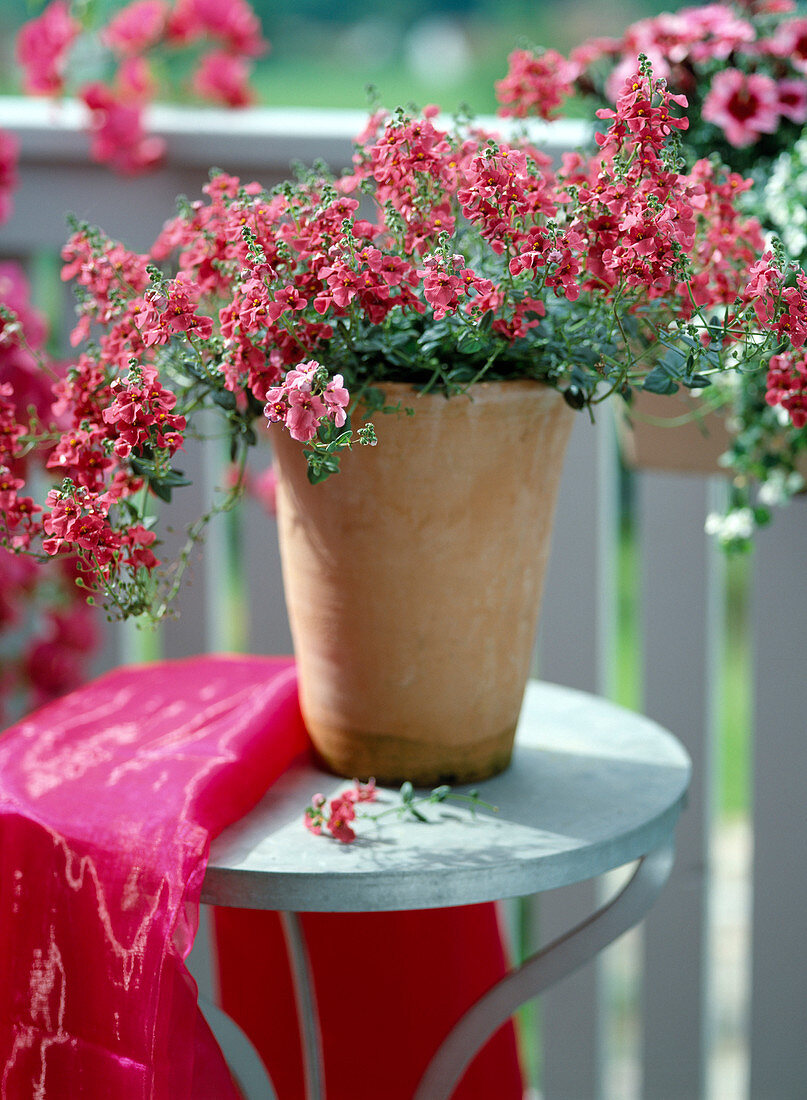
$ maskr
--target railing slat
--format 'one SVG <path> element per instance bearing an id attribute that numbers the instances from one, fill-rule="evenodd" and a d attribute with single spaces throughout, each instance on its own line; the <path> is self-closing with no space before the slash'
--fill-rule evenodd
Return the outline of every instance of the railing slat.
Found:
<path id="1" fill-rule="evenodd" d="M 602 464 L 610 463 L 602 437 L 611 430 L 606 418 L 594 429 L 582 415 L 573 429 L 559 495 L 553 541 L 540 619 L 537 668 L 542 678 L 584 690 L 597 691 L 603 687 L 602 648 L 599 643 L 604 634 L 601 583 L 603 555 L 610 556 L 607 539 L 597 538 L 598 526 L 611 528 L 612 495 L 603 489 L 608 480 Z M 588 965 L 542 998 L 543 1092 L 546 1100 L 595 1100 L 601 1095 L 602 1057 L 601 976 L 599 962 Z M 599 901 L 597 883 L 589 883 L 544 895 L 537 906 L 538 942 L 543 944 L 572 927 L 596 909 Z"/>
<path id="2" fill-rule="evenodd" d="M 708 837 L 712 814 L 711 685 L 715 682 L 713 663 L 715 582 L 711 576 L 715 552 L 704 533 L 704 520 L 711 499 L 706 479 L 647 473 L 639 477 L 639 507 L 643 568 L 644 712 L 677 735 L 692 756 L 694 777 L 689 803 L 677 830 L 678 855 L 671 880 L 660 902 L 648 916 L 644 929 L 643 1052 L 643 1095 L 649 1100 L 698 1100 L 706 1094 L 706 1039 L 707 863 Z"/>
<path id="3" fill-rule="evenodd" d="M 753 985 L 751 1043 L 751 1100 L 790 1100 L 807 1095 L 807 872 L 804 865 L 807 842 L 807 797 L 804 790 L 807 773 L 807 698 L 805 668 L 805 626 L 807 615 L 807 500 L 800 497 L 776 515 L 773 527 L 758 537 L 752 595 L 755 685 L 755 729 L 753 788 L 754 855 L 753 868 Z"/>

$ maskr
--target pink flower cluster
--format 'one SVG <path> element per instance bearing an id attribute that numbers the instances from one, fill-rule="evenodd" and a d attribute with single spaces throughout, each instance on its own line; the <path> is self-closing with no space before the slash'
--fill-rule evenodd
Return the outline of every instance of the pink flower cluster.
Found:
<path id="1" fill-rule="evenodd" d="M 30 306 L 27 282 L 16 264 L 4 263 L 0 265 L 0 303 L 7 312 L 0 322 L 0 543 L 0 638 L 5 634 L 20 639 L 15 647 L 5 642 L 0 681 L 0 724 L 78 685 L 86 676 L 88 662 L 97 644 L 98 633 L 94 614 L 76 587 L 76 560 L 68 555 L 60 558 L 57 569 L 45 568 L 33 558 L 13 552 L 30 546 L 40 530 L 42 510 L 25 491 L 26 480 L 40 475 L 48 452 L 28 454 L 25 442 L 27 410 L 32 407 L 41 421 L 46 423 L 52 414 L 53 395 L 37 361 L 46 337 L 45 322 Z"/>
<path id="2" fill-rule="evenodd" d="M 88 573 L 108 576 L 113 567 L 118 569 L 123 565 L 151 570 L 158 562 L 150 548 L 156 537 L 154 531 L 149 531 L 141 524 L 130 524 L 124 531 L 114 528 L 109 521 L 109 509 L 116 500 L 114 493 L 96 494 L 66 482 L 63 488 L 50 490 L 47 500 L 48 509 L 43 521 L 44 538 L 42 545 L 46 553 L 54 555 L 64 551 L 76 554 L 79 560 L 79 569 Z"/>
<path id="3" fill-rule="evenodd" d="M 402 111 L 374 116 L 357 143 L 351 173 L 336 180 L 317 170 L 270 192 L 222 173 L 212 176 L 199 202 L 183 202 L 147 254 L 136 254 L 85 226 L 78 226 L 64 249 L 65 272 L 82 290 L 76 341 L 92 340 L 50 392 L 44 462 L 60 479 L 38 512 L 13 462 L 29 429 L 18 409 L 4 420 L 7 509 L 19 544 L 40 538 L 46 554 L 77 553 L 86 580 L 143 610 L 141 582 L 151 584 L 158 546 L 143 520 L 142 501 L 148 488 L 167 500 L 184 478 L 174 466 L 193 409 L 219 410 L 243 483 L 247 449 L 257 437 L 252 423 L 261 414 L 306 445 L 311 480 L 334 472 L 336 451 L 353 437 L 346 427 L 349 394 L 378 402 L 378 384 L 390 379 L 465 385 L 495 364 L 496 377 L 539 378 L 565 389 L 573 370 L 585 375 L 583 403 L 642 385 L 652 369 L 640 356 L 659 342 L 708 349 L 707 370 L 720 369 L 719 352 L 764 333 L 798 348 L 807 334 L 807 276 L 792 279 L 764 256 L 759 224 L 737 209 L 748 182 L 705 161 L 684 173 L 669 149 L 671 138 L 686 131 L 685 100 L 643 69 L 626 80 L 614 106 L 598 112 L 605 127 L 593 156 L 568 154 L 559 170 L 524 136 L 509 141 L 475 128 L 443 129 L 433 107 L 415 118 Z M 703 385 L 703 378 L 683 377 L 695 350 L 679 355 L 682 385 Z"/>
<path id="4" fill-rule="evenodd" d="M 590 39 L 571 52 L 568 61 L 554 51 L 534 52 L 519 50 L 510 55 L 507 76 L 496 84 L 503 114 L 522 117 L 530 113 L 552 118 L 564 99 L 577 90 L 587 93 L 599 84 L 601 68 L 605 67 L 604 92 L 614 102 L 641 55 L 647 56 L 656 75 L 693 101 L 701 98 L 700 117 L 717 127 L 730 145 L 740 149 L 756 144 L 763 136 L 775 134 L 782 120 L 802 125 L 807 119 L 807 18 L 797 15 L 792 0 L 740 4 L 712 3 L 647 18 L 630 25 L 620 39 Z"/>
<path id="5" fill-rule="evenodd" d="M 355 840 L 356 834 L 353 824 L 356 818 L 355 804 L 375 801 L 377 796 L 375 780 L 371 778 L 368 783 L 362 783 L 358 780 L 354 780 L 354 787 L 328 802 L 325 796 L 320 793 L 315 794 L 304 815 L 304 824 L 314 835 L 323 835 L 323 830 L 342 843 L 349 844 Z"/>
<path id="6" fill-rule="evenodd" d="M 151 548 L 156 534 L 130 518 L 121 529 L 110 514 L 119 502 L 142 490 L 143 480 L 132 467 L 132 457 L 165 465 L 182 445 L 186 418 L 173 412 L 177 396 L 163 387 L 156 369 L 148 363 L 138 365 L 137 357 L 143 355 L 149 333 L 156 328 L 154 303 L 146 303 L 148 281 L 144 259 L 110 242 L 91 242 L 85 230 L 78 230 L 65 248 L 66 269 L 87 293 L 79 336 L 88 334 L 92 322 L 107 327 L 98 340 L 103 364 L 84 353 L 41 394 L 38 420 L 49 427 L 37 453 L 46 469 L 59 473 L 61 486 L 50 491 L 43 509 L 25 494 L 25 474 L 12 479 L 9 472 L 21 466 L 19 440 L 27 433 L 25 408 L 11 402 L 9 386 L 0 392 L 0 437 L 5 443 L 0 458 L 6 473 L 3 503 L 5 534 L 13 548 L 28 547 L 38 538 L 46 555 L 77 555 L 88 587 L 94 587 L 93 577 L 109 577 L 126 568 L 153 570 L 158 562 Z M 18 322 L 6 342 L 8 355 L 29 355 L 30 339 Z M 43 372 L 35 359 L 29 359 L 29 371 L 43 386 Z M 176 315 L 169 311 L 164 323 L 169 330 L 177 327 Z M 130 315 L 124 290 L 140 304 Z"/>
<path id="7" fill-rule="evenodd" d="M 346 423 L 346 409 L 349 399 L 348 391 L 344 388 L 342 376 L 338 374 L 331 378 L 316 361 L 310 360 L 287 372 L 280 386 L 271 388 L 267 394 L 267 402 L 264 411 L 269 423 L 283 423 L 293 439 L 307 443 L 316 436 L 320 423 L 324 420 L 330 421 L 337 429 Z"/>
<path id="8" fill-rule="evenodd" d="M 322 359 L 322 351 L 341 319 L 361 318 L 378 327 L 393 310 L 442 318 L 459 313 L 471 322 L 493 313 L 493 331 L 510 341 L 524 336 L 545 314 L 544 293 L 576 300 L 583 289 L 629 287 L 657 298 L 676 284 L 677 257 L 696 248 L 701 261 L 697 276 L 698 304 L 724 304 L 744 286 L 737 270 L 759 242 L 757 224 L 733 212 L 727 227 L 714 213 L 729 209 L 722 182 L 704 168 L 687 178 L 666 167 L 661 154 L 672 130 L 687 126 L 674 111 L 686 101 L 637 77 L 628 83 L 616 110 L 603 112 L 612 125 L 596 159 L 568 158 L 562 178 L 555 178 L 548 157 L 528 145 L 510 144 L 476 133 L 460 141 L 435 126 L 431 110 L 419 118 L 375 116 L 357 150 L 352 175 L 337 182 L 335 195 L 313 184 L 270 197 L 223 175 L 205 189 L 210 201 L 170 222 L 152 252 L 159 257 L 179 248 L 180 275 L 167 294 L 192 286 L 203 295 L 225 297 L 217 319 L 226 344 L 223 369 L 230 390 L 245 384 L 266 404 L 269 419 L 286 423 L 298 439 L 310 439 L 321 416 L 342 422 L 332 396 L 343 385 L 334 379 L 320 394 L 311 389 L 298 364 Z M 457 209 L 524 289 L 517 297 L 441 243 L 457 230 Z M 191 316 L 185 309 L 155 316 L 139 330 L 147 345 L 170 336 L 170 318 Z M 375 196 L 376 221 L 361 216 L 351 192 L 361 187 Z M 621 156 L 631 163 L 629 173 L 614 171 Z M 684 315 L 691 311 L 687 295 L 681 293 Z M 721 233 L 721 251 L 711 247 Z M 281 372 L 294 368 L 284 383 Z"/>
<path id="9" fill-rule="evenodd" d="M 807 423 L 807 357 L 804 353 L 788 352 L 771 358 L 767 374 L 767 385 L 766 400 L 769 405 L 784 409 L 795 428 L 803 428 Z"/>
<path id="10" fill-rule="evenodd" d="M 252 60 L 267 49 L 257 17 L 246 0 L 133 0 L 95 32 L 100 45 L 108 51 L 116 70 L 112 81 L 71 82 L 77 95 L 91 111 L 91 158 L 126 174 L 140 173 L 159 163 L 164 153 L 164 141 L 145 132 L 143 111 L 158 89 L 151 59 L 163 52 L 202 47 L 189 88 L 206 100 L 236 108 L 252 102 L 249 80 Z M 74 43 L 86 30 L 68 0 L 53 0 L 38 17 L 28 22 L 19 33 L 16 46 L 17 59 L 23 70 L 25 91 L 40 95 L 62 95 L 67 89 Z"/>
<path id="11" fill-rule="evenodd" d="M 87 678 L 90 660 L 99 642 L 97 612 L 87 606 L 75 585 L 75 562 L 68 558 L 60 560 L 58 570 L 46 569 L 30 558 L 20 556 L 0 547 L 0 636 L 6 635 L 3 660 L 0 669 L 0 725 L 73 689 Z M 13 648 L 8 642 L 18 640 Z"/>
<path id="12" fill-rule="evenodd" d="M 750 276 L 745 292 L 745 300 L 753 304 L 753 310 L 761 325 L 772 330 L 780 339 L 788 341 L 794 350 L 804 347 L 807 342 L 807 275 L 799 271 L 792 280 L 784 276 L 771 252 L 767 252 L 750 268 Z"/>
<path id="13" fill-rule="evenodd" d="M 522 118 L 530 116 L 537 116 L 547 120 L 553 119 L 567 98 L 573 94 L 575 81 L 579 74 L 579 65 L 550 49 L 534 53 L 523 48 L 512 52 L 508 59 L 508 72 L 505 78 L 497 82 L 495 86 L 498 99 L 502 106 L 502 115 Z"/>
<path id="14" fill-rule="evenodd" d="M 49 361 L 44 349 L 45 324 L 29 304 L 26 280 L 16 264 L 0 263 L 0 638 L 8 632 L 0 674 L 0 723 L 73 688 L 86 677 L 88 663 L 99 642 L 96 615 L 75 583 L 79 577 L 93 588 L 95 564 L 111 574 L 125 564 L 133 570 L 153 571 L 155 534 L 133 520 L 121 529 L 112 527 L 109 510 L 144 484 L 123 461 L 135 450 L 162 448 L 168 457 L 181 445 L 185 420 L 171 412 L 175 399 L 145 367 L 141 389 L 114 376 L 116 371 L 84 355 L 71 367 Z M 76 5 L 55 0 L 19 32 L 15 50 L 30 94 L 57 96 L 74 87 L 92 112 L 92 157 L 122 172 L 139 172 L 159 161 L 164 143 L 145 133 L 142 110 L 158 88 L 149 59 L 153 52 L 201 45 L 200 57 L 192 83 L 196 93 L 211 101 L 237 107 L 252 101 L 248 86 L 251 60 L 266 49 L 255 14 L 245 0 L 222 4 L 208 0 L 135 0 L 96 32 L 115 60 L 116 74 L 111 84 L 80 82 L 76 72 L 81 54 L 76 42 L 84 32 Z M 143 292 L 149 283 L 142 260 L 123 249 L 94 250 L 76 237 L 64 271 L 91 292 L 74 337 L 76 344 L 89 334 L 92 324 L 110 325 L 119 318 L 121 293 Z M 17 178 L 17 140 L 0 131 L 0 223 L 10 217 Z M 145 346 L 133 321 L 106 335 L 103 352 L 121 373 Z M 42 507 L 26 487 L 54 471 L 65 480 Z M 18 552 L 38 546 L 57 555 L 52 566 Z"/>
<path id="15" fill-rule="evenodd" d="M 783 117 L 800 124 L 807 120 L 807 83 L 803 80 L 776 80 L 762 73 L 746 73 L 734 67 L 716 74 L 703 104 L 702 117 L 722 129 L 729 143 L 739 148 L 754 144 L 765 134 L 775 134 Z"/>
<path id="16" fill-rule="evenodd" d="M 19 32 L 16 43 L 17 60 L 24 70 L 24 84 L 26 92 L 33 94 L 62 94 L 69 50 L 80 32 L 80 23 L 72 16 L 69 0 L 53 0 L 38 17 L 28 22 Z"/>

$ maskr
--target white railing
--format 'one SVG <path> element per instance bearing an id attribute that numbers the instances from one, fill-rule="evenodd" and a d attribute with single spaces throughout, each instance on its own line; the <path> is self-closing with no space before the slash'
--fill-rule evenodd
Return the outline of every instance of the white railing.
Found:
<path id="1" fill-rule="evenodd" d="M 719 481 L 662 473 L 633 473 L 635 570 L 626 588 L 639 594 L 635 643 L 623 642 L 627 614 L 618 601 L 618 570 L 632 567 L 618 538 L 622 515 L 613 427 L 605 420 L 593 428 L 582 417 L 575 428 L 564 474 L 535 666 L 544 678 L 580 688 L 614 694 L 618 652 L 639 670 L 638 706 L 677 734 L 693 756 L 696 780 L 679 830 L 678 861 L 670 885 L 643 929 L 545 998 L 535 1014 L 540 1084 L 545 1100 L 792 1100 L 807 1095 L 807 940 L 803 928 L 807 891 L 801 856 L 807 844 L 804 629 L 807 618 L 807 502 L 799 499 L 760 536 L 752 564 L 749 615 L 753 657 L 747 672 L 753 703 L 753 867 L 725 890 L 724 831 L 716 810 L 715 789 L 721 719 L 725 566 L 703 534 L 703 518 L 723 492 Z M 148 248 L 180 192 L 197 196 L 210 164 L 269 185 L 288 175 L 290 161 L 323 158 L 337 168 L 349 161 L 349 139 L 363 120 L 350 112 L 252 111 L 237 114 L 163 109 L 154 113 L 154 127 L 169 140 L 166 167 L 133 182 L 88 164 L 78 108 L 0 99 L 0 127 L 18 133 L 22 151 L 15 215 L 0 231 L 0 256 L 20 257 L 40 273 L 51 271 L 51 292 L 63 293 L 49 261 L 66 237 L 66 211 L 97 224 L 135 249 Z M 103 660 L 110 665 L 150 651 L 170 658 L 207 649 L 242 648 L 265 653 L 290 651 L 273 522 L 251 504 L 210 533 L 205 561 L 180 599 L 181 619 L 166 625 L 156 643 L 126 630 L 115 630 Z M 512 913 L 522 940 L 545 941 L 589 912 L 610 882 L 558 891 Z M 189 521 L 197 514 L 200 495 L 218 465 L 215 455 L 190 454 L 197 482 L 181 499 Z M 553 150 L 575 144 L 581 132 L 572 125 L 547 131 Z M 726 962 L 729 932 L 740 948 Z M 745 907 L 743 888 L 751 883 L 753 903 Z"/>

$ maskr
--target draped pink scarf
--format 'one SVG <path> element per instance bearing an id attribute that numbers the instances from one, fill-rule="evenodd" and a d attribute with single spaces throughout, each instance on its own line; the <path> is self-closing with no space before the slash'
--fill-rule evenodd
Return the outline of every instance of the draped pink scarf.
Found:
<path id="1" fill-rule="evenodd" d="M 0 736 L 0 1094 L 7 1100 L 65 1100 L 77 1096 L 107 1100 L 230 1100 L 238 1095 L 222 1057 L 199 1012 L 195 984 L 183 965 L 197 929 L 199 897 L 211 838 L 250 809 L 308 743 L 299 712 L 294 665 L 288 658 L 207 657 L 115 671 L 41 710 Z M 294 1016 L 278 946 L 269 925 L 273 915 L 222 911 L 220 924 L 231 931 L 221 939 L 222 985 L 234 1014 L 253 1033 L 283 1100 L 299 1100 L 298 1048 L 261 1040 L 270 1004 L 281 1022 Z M 504 960 L 491 906 L 476 906 L 458 936 L 463 968 L 474 958 L 475 979 L 469 984 L 458 970 L 455 994 L 446 1014 L 422 1024 L 413 1019 L 412 1004 L 390 1003 L 382 1034 L 417 1029 L 423 1052 L 432 1050 L 461 1010 L 502 972 Z M 352 1082 L 338 1083 L 355 1061 L 373 1073 L 387 1049 L 372 1038 L 386 973 L 372 974 L 377 961 L 362 925 L 355 932 L 368 952 L 367 987 L 376 990 L 365 1008 L 358 997 L 350 1007 L 364 1047 L 346 1058 L 338 1028 L 325 1055 L 330 1098 L 365 1095 Z M 450 917 L 445 914 L 375 914 L 377 943 L 389 942 L 390 919 L 397 920 L 396 968 L 414 973 L 425 933 Z M 486 1051 L 489 1079 L 467 1084 L 467 1096 L 518 1097 L 520 1084 L 512 1034 L 507 1033 Z M 352 933 L 336 937 L 333 924 L 315 927 L 311 931 L 316 981 L 337 981 L 342 947 Z M 266 1002 L 250 1005 L 250 977 L 268 965 L 279 974 L 266 973 Z M 406 1072 L 401 1092 L 384 1089 L 385 1097 L 412 1095 Z M 243 921 L 257 921 L 254 938 L 246 940 Z"/>

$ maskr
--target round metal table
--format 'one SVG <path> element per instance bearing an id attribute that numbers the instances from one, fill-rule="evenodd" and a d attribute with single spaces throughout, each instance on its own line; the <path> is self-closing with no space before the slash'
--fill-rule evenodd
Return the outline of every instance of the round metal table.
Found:
<path id="1" fill-rule="evenodd" d="M 463 1017 L 442 1045 L 421 1081 L 415 1100 L 446 1100 L 476 1051 L 518 1007 L 579 967 L 643 918 L 667 880 L 672 866 L 674 829 L 689 787 L 691 765 L 685 750 L 673 736 L 653 722 L 592 695 L 533 681 L 526 691 L 511 767 L 503 774 L 476 785 L 481 798 L 497 807 L 496 813 L 451 802 L 426 807 L 427 823 L 388 817 L 378 823 L 360 821 L 357 839 L 351 846 L 311 834 L 303 825 L 303 812 L 316 791 L 332 797 L 346 789 L 346 782 L 303 764 L 290 769 L 251 813 L 221 834 L 212 844 L 201 900 L 210 904 L 281 910 L 297 985 L 298 1008 L 306 1047 L 307 1097 L 323 1097 L 316 1010 L 302 935 L 294 914 L 301 911 L 356 912 L 456 906 L 532 894 L 588 879 L 639 860 L 629 884 L 604 907 L 509 974 Z M 379 802 L 365 806 L 370 814 L 398 801 L 397 792 L 380 788 Z M 208 1010 L 216 1034 L 227 1028 L 215 1010 Z"/>

